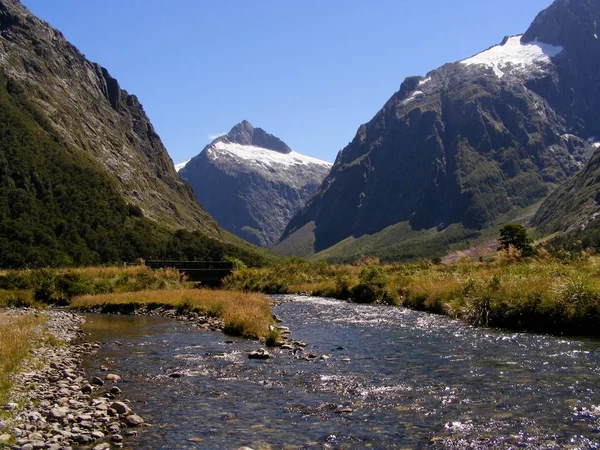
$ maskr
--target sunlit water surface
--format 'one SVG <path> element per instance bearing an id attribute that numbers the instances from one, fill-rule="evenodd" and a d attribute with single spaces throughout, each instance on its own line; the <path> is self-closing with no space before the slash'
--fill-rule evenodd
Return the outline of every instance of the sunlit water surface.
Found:
<path id="1" fill-rule="evenodd" d="M 237 449 L 243 445 L 256 449 L 293 449 L 316 448 L 349 449 L 449 448 L 454 449 L 520 448 L 543 449 L 574 448 L 600 448 L 600 341 L 587 339 L 575 339 L 474 329 L 447 318 L 398 308 L 359 305 L 318 298 L 286 297 L 289 301 L 275 307 L 275 311 L 292 331 L 293 338 L 307 342 L 303 355 L 312 353 L 318 357 L 308 362 L 285 350 L 272 350 L 273 357 L 266 361 L 248 360 L 247 352 L 260 347 L 259 343 L 194 329 L 186 324 L 158 318 L 90 315 L 85 327 L 90 339 L 104 342 L 101 350 L 84 361 L 90 375 L 96 375 L 101 363 L 123 377 L 122 387 L 134 410 L 153 426 L 142 428 L 138 436 L 127 440 L 125 447 L 139 449 Z M 167 376 L 177 370 L 187 376 L 175 379 Z"/>

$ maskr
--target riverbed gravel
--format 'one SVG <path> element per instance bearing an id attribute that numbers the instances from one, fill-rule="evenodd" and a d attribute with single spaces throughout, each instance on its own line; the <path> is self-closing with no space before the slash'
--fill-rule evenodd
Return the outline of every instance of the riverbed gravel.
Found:
<path id="1" fill-rule="evenodd" d="M 48 316 L 45 344 L 33 350 L 19 373 L 15 375 L 9 403 L 0 406 L 11 413 L 12 417 L 0 422 L 0 447 L 22 450 L 47 449 L 52 450 L 65 450 L 84 445 L 95 450 L 123 447 L 123 437 L 136 435 L 135 428 L 145 425 L 143 419 L 133 412 L 120 389 L 115 389 L 120 377 L 116 374 L 108 374 L 102 378 L 96 375 L 92 380 L 81 368 L 82 358 L 100 349 L 100 344 L 95 342 L 83 342 L 84 337 L 80 325 L 85 319 L 80 315 L 62 310 L 43 311 L 22 309 L 5 312 L 9 314 L 42 314 Z M 99 373 L 107 368 L 99 368 Z"/>

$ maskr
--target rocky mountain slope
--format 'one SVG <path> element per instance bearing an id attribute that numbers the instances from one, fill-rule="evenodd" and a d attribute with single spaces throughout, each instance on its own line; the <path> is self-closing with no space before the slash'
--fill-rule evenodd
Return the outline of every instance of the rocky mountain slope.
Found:
<path id="1" fill-rule="evenodd" d="M 18 82 L 44 114 L 51 125 L 69 145 L 93 156 L 117 184 L 126 201 L 141 208 L 145 216 L 173 226 L 191 229 L 201 228 L 213 236 L 219 236 L 220 232 L 214 221 L 196 203 L 191 190 L 178 176 L 171 160 L 136 96 L 126 93 L 106 69 L 88 60 L 54 28 L 34 16 L 17 0 L 0 0 L 0 70 L 9 78 Z"/>
<path id="2" fill-rule="evenodd" d="M 584 229 L 590 222 L 600 216 L 600 152 L 596 152 L 582 171 L 555 190 L 542 204 L 531 222 L 541 236 L 557 232 L 572 231 Z M 595 147 L 600 147 L 600 143 L 594 143 Z"/>
<path id="3" fill-rule="evenodd" d="M 225 255 L 240 257 L 253 265 L 262 261 L 267 255 L 220 228 L 195 200 L 192 189 L 178 176 L 172 162 L 137 98 L 125 92 L 107 70 L 89 61 L 56 30 L 38 19 L 16 0 L 0 0 L 0 268 L 86 265 L 133 261 L 137 258 L 200 259 L 219 259 Z"/>
<path id="4" fill-rule="evenodd" d="M 243 121 L 232 128 L 229 133 L 216 139 L 197 156 L 183 165 L 178 173 L 191 184 L 198 200 L 221 226 L 252 243 L 262 246 L 268 246 L 277 241 L 290 219 L 312 196 L 330 170 L 332 164 L 293 152 L 283 141 L 259 128 L 254 128 L 248 121 Z"/>
<path id="5" fill-rule="evenodd" d="M 329 249 L 328 257 L 336 258 L 335 248 L 357 239 L 373 239 L 384 230 L 395 237 L 368 246 L 370 254 L 394 249 L 397 258 L 405 257 L 401 246 L 409 245 L 413 237 L 427 232 L 441 243 L 431 249 L 441 254 L 450 234 L 453 241 L 490 226 L 504 217 L 545 197 L 554 186 L 565 181 L 581 169 L 593 150 L 589 138 L 600 134 L 599 55 L 600 2 L 596 0 L 558 0 L 538 16 L 524 35 L 505 38 L 500 44 L 462 61 L 446 65 L 422 77 L 409 77 L 371 121 L 360 127 L 353 141 L 339 153 L 332 170 L 310 202 L 290 222 L 277 249 L 283 253 L 314 253 Z M 350 256 L 347 249 L 336 255 Z"/>

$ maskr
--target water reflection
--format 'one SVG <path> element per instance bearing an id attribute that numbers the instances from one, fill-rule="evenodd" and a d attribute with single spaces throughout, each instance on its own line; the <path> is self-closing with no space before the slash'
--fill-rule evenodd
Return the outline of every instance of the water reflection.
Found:
<path id="1" fill-rule="evenodd" d="M 600 384 L 597 379 L 600 368 L 598 340 L 567 340 L 551 337 L 473 329 L 446 318 L 400 309 L 348 304 L 325 299 L 297 298 L 276 307 L 276 312 L 293 331 L 293 337 L 309 343 L 303 354 L 313 353 L 316 357 L 306 361 L 288 351 L 276 350 L 273 358 L 265 362 L 247 360 L 247 352 L 258 347 L 258 343 L 226 337 L 220 334 L 190 329 L 184 324 L 153 318 L 117 316 L 92 316 L 86 327 L 91 339 L 106 342 L 101 352 L 86 361 L 90 373 L 106 362 L 128 382 L 123 388 L 140 414 L 154 426 L 144 429 L 138 437 L 128 442 L 126 448 L 211 448 L 236 449 L 244 445 L 253 448 L 337 448 L 341 449 L 450 448 L 599 448 Z M 167 375 L 177 370 L 188 376 L 173 380 Z"/>

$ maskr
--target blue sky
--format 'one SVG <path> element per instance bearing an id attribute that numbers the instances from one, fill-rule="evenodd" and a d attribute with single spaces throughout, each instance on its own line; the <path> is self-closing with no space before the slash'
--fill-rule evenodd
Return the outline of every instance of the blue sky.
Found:
<path id="1" fill-rule="evenodd" d="M 296 151 L 330 161 L 354 136 L 359 125 L 370 120 L 408 75 L 423 75 L 445 63 L 463 59 L 501 41 L 504 36 L 524 32 L 539 11 L 551 4 L 551 0 L 431 0 L 424 2 L 409 0 L 313 0 L 295 1 L 273 0 L 101 0 L 21 0 L 32 12 L 58 29 L 90 59 L 106 67 L 125 90 L 137 95 L 174 161 L 179 162 L 195 155 L 210 141 L 209 136 L 228 131 L 235 123 L 245 119 L 282 139 Z"/>

